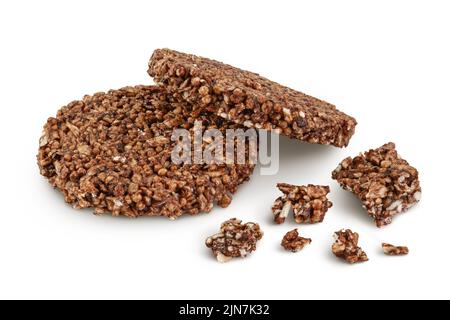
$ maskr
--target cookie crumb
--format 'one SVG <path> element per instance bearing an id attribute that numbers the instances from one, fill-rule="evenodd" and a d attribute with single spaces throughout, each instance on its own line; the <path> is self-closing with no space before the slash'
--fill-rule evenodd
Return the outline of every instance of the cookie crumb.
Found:
<path id="1" fill-rule="evenodd" d="M 302 250 L 307 245 L 311 244 L 312 240 L 308 238 L 304 238 L 299 236 L 298 229 L 294 229 L 286 234 L 283 238 L 281 244 L 285 250 L 293 252 L 297 252 Z"/>
<path id="2" fill-rule="evenodd" d="M 243 224 L 241 220 L 234 218 L 221 224 L 220 232 L 212 236 L 207 238 L 205 243 L 208 248 L 211 248 L 218 261 L 222 263 L 228 262 L 234 258 L 245 257 L 252 252 L 256 250 L 256 243 L 263 238 L 263 233 L 258 224 L 250 222 Z"/>
<path id="3" fill-rule="evenodd" d="M 329 186 L 319 186 L 310 184 L 306 186 L 297 186 L 284 183 L 279 183 L 277 186 L 284 195 L 276 200 L 272 208 L 272 210 L 274 217 L 274 221 L 278 224 L 284 223 L 292 209 L 296 223 L 300 224 L 304 223 L 311 224 L 323 222 L 328 209 L 332 207 L 333 204 L 327 199 L 327 195 L 330 191 Z"/>
<path id="4" fill-rule="evenodd" d="M 392 256 L 397 256 L 408 255 L 409 253 L 409 248 L 405 246 L 395 246 L 390 244 L 384 243 L 383 242 L 382 247 L 383 251 L 385 255 Z"/>
<path id="5" fill-rule="evenodd" d="M 351 264 L 368 261 L 369 260 L 366 254 L 358 245 L 359 237 L 358 233 L 353 232 L 349 229 L 343 229 L 340 231 L 335 232 L 335 238 L 336 240 L 332 247 L 332 251 L 334 255 L 345 260 L 347 262 Z"/>

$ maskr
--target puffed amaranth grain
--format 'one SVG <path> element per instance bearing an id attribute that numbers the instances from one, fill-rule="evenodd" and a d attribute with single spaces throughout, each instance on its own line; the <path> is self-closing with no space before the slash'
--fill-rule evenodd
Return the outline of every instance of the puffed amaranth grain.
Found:
<path id="1" fill-rule="evenodd" d="M 418 171 L 398 155 L 394 143 L 390 142 L 376 149 L 370 150 L 354 158 L 349 157 L 342 161 L 332 174 L 332 178 L 338 181 L 343 188 L 352 192 L 357 195 L 362 202 L 364 207 L 375 221 L 378 227 L 384 226 L 390 224 L 394 215 L 401 213 L 415 205 L 421 199 L 421 190 Z"/>
<path id="2" fill-rule="evenodd" d="M 109 212 L 116 216 L 121 215 L 130 217 L 147 216 L 165 216 L 173 220 L 183 214 L 194 215 L 203 212 L 210 212 L 214 204 L 225 207 L 231 203 L 231 194 L 237 191 L 238 186 L 250 177 L 254 164 L 233 165 L 175 164 L 171 161 L 171 153 L 176 144 L 171 138 L 174 129 L 180 128 L 192 131 L 194 120 L 202 121 L 203 129 L 214 128 L 221 130 L 238 127 L 214 115 L 199 115 L 196 119 L 192 118 L 186 103 L 177 102 L 162 88 L 151 86 L 139 86 L 120 89 L 85 97 L 80 101 L 75 101 L 59 110 L 56 117 L 49 118 L 45 125 L 39 148 L 38 163 L 41 174 L 48 179 L 50 183 L 64 194 L 65 200 L 76 208 L 93 208 L 97 214 Z"/>
<path id="3" fill-rule="evenodd" d="M 164 86 L 178 97 L 196 105 L 200 109 L 206 109 L 234 122 L 251 128 L 264 129 L 307 142 L 342 147 L 347 146 L 354 132 L 357 123 L 355 119 L 336 109 L 334 105 L 286 87 L 265 78 L 257 74 L 239 69 L 213 60 L 179 52 L 167 49 L 159 49 L 154 52 L 149 63 L 149 75 L 153 77 L 157 83 Z"/>

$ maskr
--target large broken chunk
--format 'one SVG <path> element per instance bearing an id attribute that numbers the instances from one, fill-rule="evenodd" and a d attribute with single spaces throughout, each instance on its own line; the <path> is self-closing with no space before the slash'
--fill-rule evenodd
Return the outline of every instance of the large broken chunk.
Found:
<path id="1" fill-rule="evenodd" d="M 371 150 L 354 158 L 349 157 L 342 161 L 341 163 L 332 174 L 333 179 L 337 180 L 343 188 L 356 194 L 363 203 L 363 206 L 374 219 L 378 227 L 390 224 L 393 216 L 408 209 L 417 203 L 421 197 L 421 190 L 418 171 L 399 156 L 395 148 L 395 144 L 391 142 L 386 144 L 379 148 Z"/>

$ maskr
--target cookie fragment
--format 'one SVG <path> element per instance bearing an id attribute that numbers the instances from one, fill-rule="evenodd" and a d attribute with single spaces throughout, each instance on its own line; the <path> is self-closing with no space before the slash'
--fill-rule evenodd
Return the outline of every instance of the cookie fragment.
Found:
<path id="1" fill-rule="evenodd" d="M 382 247 L 383 251 L 385 255 L 394 256 L 398 256 L 405 255 L 409 254 L 409 248 L 405 246 L 395 246 L 390 244 L 384 243 L 383 242 Z"/>
<path id="2" fill-rule="evenodd" d="M 184 164 L 176 165 L 171 158 L 172 151 L 178 143 L 170 139 L 175 129 L 186 129 L 193 136 L 194 121 L 200 121 L 204 129 L 216 129 L 223 130 L 240 127 L 211 114 L 200 114 L 194 120 L 186 103 L 177 102 L 162 88 L 151 86 L 139 86 L 120 89 L 85 97 L 80 101 L 75 101 L 59 110 L 55 118 L 49 118 L 44 127 L 44 131 L 39 144 L 38 164 L 42 175 L 48 179 L 50 183 L 64 194 L 65 200 L 76 208 L 93 208 L 97 214 L 110 212 L 114 215 L 122 215 L 130 217 L 146 216 L 163 216 L 174 219 L 184 214 L 194 215 L 203 212 L 210 212 L 215 203 L 224 208 L 230 204 L 232 193 L 236 192 L 239 185 L 248 180 L 254 168 L 253 164 L 234 165 L 208 164 Z"/>
<path id="3" fill-rule="evenodd" d="M 224 118 L 244 126 L 276 132 L 289 137 L 312 143 L 331 145 L 339 147 L 347 146 L 354 132 L 357 123 L 355 119 L 336 109 L 334 105 L 286 87 L 251 72 L 245 71 L 213 60 L 166 49 L 159 49 L 154 52 L 150 60 L 148 74 L 153 77 L 157 83 L 167 87 L 170 92 L 202 109 L 206 109 Z"/>
<path id="4" fill-rule="evenodd" d="M 263 233 L 258 224 L 250 222 L 243 224 L 241 220 L 234 218 L 225 222 L 221 225 L 220 232 L 212 236 L 207 238 L 205 243 L 207 247 L 212 249 L 213 253 L 219 262 L 227 262 L 234 258 L 241 257 L 245 257 L 252 252 L 256 250 L 256 243 L 263 238 Z"/>
<path id="5" fill-rule="evenodd" d="M 352 231 L 348 229 L 343 229 L 340 231 L 335 232 L 335 242 L 332 247 L 332 251 L 335 256 L 343 259 L 347 262 L 351 264 L 368 261 L 369 260 L 366 254 L 358 245 L 359 237 L 358 233 Z"/>
<path id="6" fill-rule="evenodd" d="M 386 144 L 379 148 L 368 151 L 354 158 L 349 157 L 342 161 L 341 163 L 332 174 L 332 178 L 338 181 L 343 188 L 352 192 L 357 195 L 362 202 L 364 207 L 375 221 L 378 227 L 384 226 L 390 224 L 394 215 L 398 214 L 405 211 L 417 203 L 421 197 L 421 190 L 418 171 L 399 156 L 395 148 L 395 144 L 391 142 Z"/>
<path id="7" fill-rule="evenodd" d="M 284 195 L 276 200 L 272 208 L 274 220 L 278 225 L 284 223 L 292 208 L 293 210 L 295 222 L 299 224 L 306 223 L 310 224 L 323 222 L 325 216 L 329 208 L 332 208 L 332 203 L 327 199 L 327 195 L 330 191 L 329 186 L 319 186 L 310 184 L 306 186 L 297 186 L 284 183 L 279 183 L 277 186 Z"/>
<path id="8" fill-rule="evenodd" d="M 298 229 L 294 229 L 286 234 L 283 238 L 281 244 L 285 250 L 293 252 L 297 252 L 301 250 L 307 245 L 311 244 L 312 240 L 307 238 L 300 237 L 298 231 Z"/>

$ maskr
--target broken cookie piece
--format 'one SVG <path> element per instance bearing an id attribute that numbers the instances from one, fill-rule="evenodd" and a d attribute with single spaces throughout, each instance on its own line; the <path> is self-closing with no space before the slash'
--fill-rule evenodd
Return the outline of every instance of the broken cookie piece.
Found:
<path id="1" fill-rule="evenodd" d="M 310 184 L 306 186 L 297 186 L 284 183 L 277 184 L 277 186 L 284 195 L 276 200 L 272 208 L 274 216 L 274 221 L 278 224 L 283 224 L 292 209 L 293 210 L 295 222 L 299 224 L 304 223 L 310 223 L 310 224 L 322 222 L 328 209 L 332 207 L 332 203 L 327 199 L 327 195 L 330 191 L 329 186 L 319 186 Z"/>
<path id="2" fill-rule="evenodd" d="M 229 261 L 233 258 L 241 257 L 245 257 L 252 252 L 256 250 L 256 245 L 257 241 L 261 240 L 263 236 L 263 233 L 258 224 L 249 222 L 250 223 L 243 224 L 241 220 L 234 218 L 225 222 L 221 225 L 220 232 L 206 239 L 206 246 L 212 250 L 218 261 L 223 263 Z"/>
<path id="3" fill-rule="evenodd" d="M 405 211 L 417 203 L 421 197 L 421 190 L 418 171 L 398 155 L 394 143 L 388 143 L 379 148 L 371 150 L 354 158 L 349 157 L 342 161 L 341 163 L 332 174 L 332 178 L 338 181 L 343 188 L 356 194 L 363 203 L 363 206 L 374 219 L 378 227 L 390 224 L 393 216 Z"/>
<path id="4" fill-rule="evenodd" d="M 409 254 L 409 248 L 405 246 L 394 246 L 390 244 L 384 243 L 383 242 L 382 247 L 383 251 L 385 255 L 394 256 L 398 256 L 405 255 Z"/>
<path id="5" fill-rule="evenodd" d="M 312 240 L 307 238 L 300 237 L 298 232 L 298 228 L 287 233 L 284 237 L 281 244 L 285 250 L 293 252 L 297 252 L 301 250 L 307 245 L 311 244 Z"/>
<path id="6" fill-rule="evenodd" d="M 344 229 L 335 233 L 335 242 L 332 247 L 332 251 L 334 255 L 345 260 L 347 262 L 351 264 L 368 261 L 369 260 L 366 254 L 358 245 L 359 237 L 358 233 L 352 231 L 348 229 L 346 230 Z"/>
<path id="7" fill-rule="evenodd" d="M 357 122 L 354 118 L 338 110 L 334 105 L 281 85 L 254 73 L 246 71 L 209 59 L 166 49 L 161 49 L 154 52 L 149 63 L 148 73 L 158 84 L 163 86 L 177 97 L 195 105 L 197 109 L 210 111 L 226 119 L 250 128 L 263 129 L 307 142 L 342 147 L 347 146 L 351 137 L 354 133 Z"/>

